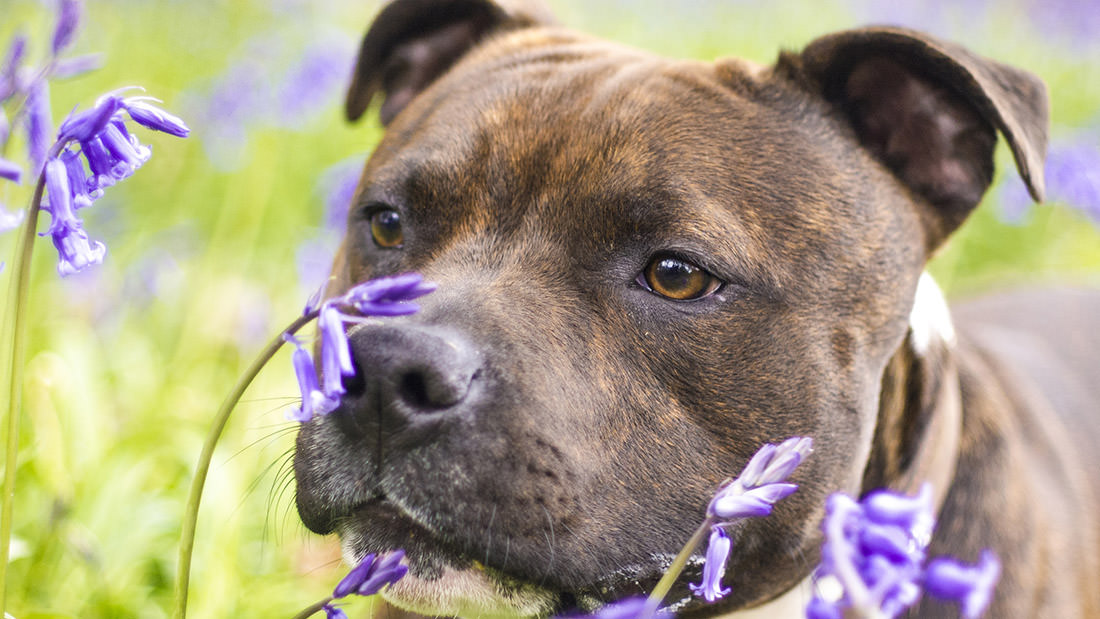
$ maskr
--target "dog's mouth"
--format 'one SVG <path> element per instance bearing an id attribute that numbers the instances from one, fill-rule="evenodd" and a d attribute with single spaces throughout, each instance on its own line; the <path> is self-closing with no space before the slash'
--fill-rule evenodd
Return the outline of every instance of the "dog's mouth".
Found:
<path id="1" fill-rule="evenodd" d="M 352 566 L 368 553 L 404 549 L 410 573 L 383 592 L 383 596 L 394 605 L 416 613 L 437 616 L 525 617 L 591 611 L 609 600 L 648 592 L 660 575 L 656 570 L 645 570 L 649 577 L 639 577 L 639 570 L 625 570 L 589 587 L 577 590 L 557 589 L 544 582 L 532 582 L 508 571 L 507 541 L 500 541 L 502 555 L 487 548 L 481 556 L 460 549 L 459 542 L 425 524 L 393 500 L 382 494 L 357 505 L 335 525 L 346 562 Z M 490 564 L 490 558 L 496 558 L 503 566 Z"/>
<path id="2" fill-rule="evenodd" d="M 380 495 L 355 507 L 336 525 L 345 559 L 350 564 L 356 564 L 365 554 L 401 548 L 405 550 L 410 571 L 402 580 L 389 587 L 383 596 L 393 604 L 410 611 L 428 615 L 501 617 L 544 616 L 554 611 L 574 606 L 570 596 L 521 581 L 497 569 L 486 567 L 484 563 L 460 551 L 442 535 L 434 531 L 385 496 Z"/>

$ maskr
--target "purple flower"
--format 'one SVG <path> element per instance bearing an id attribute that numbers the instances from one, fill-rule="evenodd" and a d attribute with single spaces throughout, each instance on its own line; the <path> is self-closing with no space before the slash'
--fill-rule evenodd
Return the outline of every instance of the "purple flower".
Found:
<path id="1" fill-rule="evenodd" d="M 726 563 L 731 550 L 731 539 L 720 526 L 714 526 L 711 531 L 703 573 L 703 581 L 698 585 L 690 583 L 689 587 L 695 595 L 703 597 L 708 603 L 712 603 L 730 593 L 730 588 L 721 588 L 721 579 L 724 575 Z"/>
<path id="2" fill-rule="evenodd" d="M 339 608 L 330 604 L 324 604 L 322 607 L 326 614 L 326 619 L 348 619 L 346 614 Z"/>
<path id="3" fill-rule="evenodd" d="M 324 382 L 323 390 L 326 396 L 336 399 L 345 392 L 342 382 L 342 376 L 353 376 L 356 372 L 351 360 L 348 340 L 340 312 L 330 303 L 322 306 L 318 318 L 318 326 L 321 333 L 322 343 L 321 347 L 322 371 Z"/>
<path id="4" fill-rule="evenodd" d="M 116 96 L 107 95 L 99 99 L 91 109 L 78 113 L 74 112 L 61 123 L 58 132 L 58 139 L 63 141 L 72 140 L 84 142 L 92 139 L 105 130 L 108 124 L 120 108 L 120 101 Z"/>
<path id="5" fill-rule="evenodd" d="M 51 125 L 52 127 L 48 83 L 44 80 L 37 80 L 29 86 L 26 103 L 26 113 L 24 117 L 28 141 L 28 155 L 32 168 L 32 172 L 36 177 L 44 164 L 50 144 Z"/>
<path id="6" fill-rule="evenodd" d="M 300 61 L 289 73 L 277 91 L 275 98 L 278 106 L 280 122 L 292 126 L 301 124 L 312 111 L 321 109 L 337 100 L 353 62 L 353 47 L 343 40 L 337 41 L 328 39 L 305 50 Z"/>
<path id="7" fill-rule="evenodd" d="M 365 159 L 365 155 L 354 155 L 330 166 L 321 173 L 317 186 L 318 192 L 322 195 L 325 206 L 325 211 L 323 223 L 326 230 L 340 231 L 346 222 L 348 210 L 354 198 L 363 168 Z"/>
<path id="8" fill-rule="evenodd" d="M 70 79 L 91 71 L 98 69 L 103 65 L 103 58 L 102 54 L 86 54 L 80 56 L 63 59 L 59 59 L 54 62 L 51 74 L 51 79 Z"/>
<path id="9" fill-rule="evenodd" d="M 746 465 L 741 475 L 716 493 L 708 507 L 708 514 L 723 519 L 770 515 L 772 504 L 792 493 L 798 487 L 793 484 L 782 483 L 812 450 L 812 439 L 805 437 L 793 437 L 778 445 L 766 444 L 758 450 Z"/>
<path id="10" fill-rule="evenodd" d="M 82 15 L 82 7 L 79 0 L 60 0 L 58 14 L 58 20 L 53 35 L 51 48 L 52 54 L 56 56 L 72 43 Z"/>
<path id="11" fill-rule="evenodd" d="M 292 355 L 292 361 L 301 394 L 301 406 L 287 413 L 288 420 L 303 422 L 309 421 L 316 415 L 324 415 L 335 409 L 339 403 L 338 399 L 329 398 L 321 389 L 317 379 L 316 369 L 311 355 L 302 345 L 301 341 L 287 333 L 283 335 L 284 340 L 294 345 L 295 349 Z"/>
<path id="12" fill-rule="evenodd" d="M 934 525 L 931 485 L 925 484 L 914 498 L 884 490 L 874 491 L 858 503 L 840 492 L 828 497 L 822 528 L 825 534 L 821 563 L 816 574 L 819 583 L 830 581 L 840 586 L 841 595 L 826 599 L 819 594 L 807 609 L 807 615 L 812 619 L 843 616 L 846 608 L 863 617 L 896 617 L 919 600 L 922 585 L 937 597 L 961 601 L 967 617 L 976 617 L 988 603 L 999 568 L 991 553 L 983 554 L 982 564 L 974 568 L 965 567 L 953 561 L 937 559 L 925 566 L 926 552 Z"/>
<path id="13" fill-rule="evenodd" d="M 407 302 L 430 293 L 436 289 L 435 284 L 424 282 L 421 275 L 413 273 L 378 278 L 358 285 L 349 290 L 346 294 L 339 298 L 338 302 L 351 307 L 363 315 L 380 316 L 394 316 L 411 314 L 419 311 L 419 306 Z"/>
<path id="14" fill-rule="evenodd" d="M 303 349 L 299 341 L 286 333 L 283 339 L 298 346 L 292 358 L 304 402 L 301 408 L 291 414 L 290 419 L 308 422 L 315 415 L 326 415 L 338 406 L 340 398 L 345 392 L 341 377 L 354 375 L 355 371 L 344 323 L 365 321 L 363 317 L 346 315 L 339 308 L 347 308 L 355 310 L 364 316 L 391 316 L 415 313 L 419 307 L 405 302 L 433 291 L 436 286 L 424 282 L 419 274 L 412 273 L 397 276 L 378 278 L 353 287 L 347 294 L 321 302 L 319 308 L 316 298 L 311 298 L 305 309 L 305 316 L 317 310 L 318 329 L 321 335 L 321 354 L 323 384 L 318 384 L 315 367 L 309 353 Z"/>
<path id="15" fill-rule="evenodd" d="M 956 601 L 960 604 L 962 616 L 966 619 L 975 619 L 983 613 L 990 603 L 993 590 L 1000 576 L 1000 563 L 991 551 L 984 550 L 977 565 L 968 566 L 949 558 L 935 558 L 928 563 L 924 576 L 924 587 L 926 592 L 942 600 Z"/>
<path id="16" fill-rule="evenodd" d="M 17 164 L 1 157 L 0 158 L 0 178 L 2 178 L 17 183 L 17 184 L 21 182 L 21 178 L 22 170 Z"/>
<path id="17" fill-rule="evenodd" d="M 722 487 L 714 496 L 707 508 L 707 522 L 713 523 L 704 566 L 702 583 L 690 585 L 692 592 L 703 597 L 708 602 L 713 602 L 728 594 L 730 590 L 721 588 L 721 580 L 730 551 L 731 540 L 722 528 L 735 520 L 751 517 L 769 516 L 776 502 L 788 496 L 797 489 L 797 485 L 784 481 L 812 450 L 812 439 L 803 437 L 792 437 L 778 445 L 766 444 L 760 447 L 745 466 L 740 476 Z"/>
<path id="18" fill-rule="evenodd" d="M 796 484 L 776 482 L 757 487 L 738 494 L 731 492 L 726 492 L 712 502 L 712 511 L 715 516 L 724 520 L 729 520 L 750 517 L 764 517 L 770 515 L 775 502 L 787 497 L 798 489 Z"/>
<path id="19" fill-rule="evenodd" d="M 375 595 L 388 585 L 395 583 L 406 575 L 408 571 L 407 566 L 400 564 L 405 555 L 404 550 L 399 549 L 382 555 L 369 554 L 342 579 L 333 592 L 333 597 L 338 599 L 353 594 L 364 596 Z"/>
<path id="20" fill-rule="evenodd" d="M 59 254 L 58 271 L 62 276 L 70 275 L 92 264 L 97 264 L 101 262 L 106 250 L 102 243 L 90 241 L 73 209 L 73 192 L 70 185 L 69 174 L 65 164 L 59 159 L 48 160 L 45 169 L 46 186 L 49 202 L 43 204 L 43 209 L 50 213 L 52 220 L 47 232 L 52 238 L 53 243 Z"/>
<path id="21" fill-rule="evenodd" d="M 130 97 L 125 99 L 121 103 L 134 121 L 146 128 L 178 137 L 186 137 L 190 134 L 190 130 L 184 122 L 179 118 L 151 104 L 150 101 L 158 101 L 149 97 Z"/>
<path id="22" fill-rule="evenodd" d="M 21 34 L 14 37 L 0 67 L 0 103 L 4 102 L 19 90 L 18 77 L 19 67 L 25 54 L 27 41 L 26 36 Z"/>
<path id="23" fill-rule="evenodd" d="M 90 240 L 86 233 L 82 228 L 65 225 L 60 228 L 57 233 L 52 235 L 53 243 L 59 254 L 57 269 L 58 273 L 63 276 L 71 275 L 93 264 L 100 264 L 107 250 L 101 242 Z"/>

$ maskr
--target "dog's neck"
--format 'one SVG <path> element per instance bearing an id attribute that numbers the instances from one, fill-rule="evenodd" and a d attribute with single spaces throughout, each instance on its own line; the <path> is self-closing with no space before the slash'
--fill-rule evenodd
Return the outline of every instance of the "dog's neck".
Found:
<path id="1" fill-rule="evenodd" d="M 903 345 L 889 362 L 884 373 L 880 403 L 879 426 L 876 431 L 871 458 L 878 459 L 868 466 L 867 471 L 881 471 L 880 475 L 865 475 L 863 489 L 867 491 L 879 487 L 888 487 L 914 495 L 925 481 L 931 483 L 937 512 L 942 504 L 955 470 L 962 417 L 960 392 L 953 354 L 956 338 L 948 307 L 941 291 L 929 274 L 925 273 L 920 278 L 910 319 L 909 333 Z M 760 606 L 721 615 L 721 619 L 782 619 L 804 617 L 806 607 L 818 586 L 811 575 L 780 596 Z"/>

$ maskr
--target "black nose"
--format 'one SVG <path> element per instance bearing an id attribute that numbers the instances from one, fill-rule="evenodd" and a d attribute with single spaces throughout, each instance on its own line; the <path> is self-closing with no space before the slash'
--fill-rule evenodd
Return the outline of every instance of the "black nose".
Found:
<path id="1" fill-rule="evenodd" d="M 357 421 L 360 428 L 378 423 L 409 423 L 459 411 L 471 396 L 472 387 L 480 374 L 481 362 L 479 353 L 466 338 L 452 330 L 436 326 L 364 324 L 350 331 L 349 338 L 356 375 L 345 380 L 346 393 L 342 405 Z"/>

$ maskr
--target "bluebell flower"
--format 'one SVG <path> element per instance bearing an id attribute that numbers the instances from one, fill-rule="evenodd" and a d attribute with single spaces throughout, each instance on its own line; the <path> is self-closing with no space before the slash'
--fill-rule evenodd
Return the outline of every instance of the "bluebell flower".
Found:
<path id="1" fill-rule="evenodd" d="M 813 619 L 824 619 L 850 615 L 865 617 L 896 617 L 919 600 L 923 586 L 931 594 L 961 602 L 968 617 L 976 617 L 987 605 L 999 570 L 992 553 L 983 553 L 983 562 L 976 568 L 965 567 L 951 560 L 937 559 L 925 565 L 926 553 L 934 523 L 931 486 L 926 483 L 915 497 L 909 497 L 885 490 L 874 491 L 858 503 L 842 493 L 831 494 L 826 503 L 826 514 L 822 526 L 825 535 L 821 563 L 815 576 L 818 582 L 838 585 L 839 594 L 828 597 L 829 587 L 821 586 L 807 610 L 807 616 Z"/>
<path id="2" fill-rule="evenodd" d="M 400 275 L 377 278 L 351 288 L 346 294 L 339 298 L 339 303 L 349 306 L 365 316 L 393 316 L 413 314 L 419 311 L 419 306 L 408 302 L 430 293 L 436 289 L 435 284 L 424 282 L 422 276 L 416 273 L 409 273 Z"/>
<path id="3" fill-rule="evenodd" d="M 46 185 L 48 202 L 43 202 L 42 208 L 53 216 L 49 232 L 59 253 L 58 272 L 63 275 L 75 273 L 90 265 L 101 262 L 106 250 L 102 243 L 90 240 L 74 211 L 89 206 L 102 195 L 103 189 L 129 176 L 150 157 L 151 150 L 130 133 L 124 122 L 124 113 L 146 127 L 178 136 L 187 136 L 187 128 L 178 118 L 159 111 L 144 97 L 121 98 L 114 92 L 100 98 L 90 110 L 72 113 L 59 127 L 57 141 L 52 152 L 57 153 L 45 165 Z M 70 144 L 80 145 L 76 151 Z M 82 159 L 88 163 L 85 169 Z"/>
<path id="4" fill-rule="evenodd" d="M 80 23 L 82 15 L 82 6 L 80 0 L 60 0 L 58 10 L 58 20 L 53 35 L 51 45 L 51 52 L 55 57 L 71 44 L 75 37 L 76 31 Z"/>
<path id="5" fill-rule="evenodd" d="M 758 450 L 746 465 L 741 475 L 718 491 L 709 504 L 707 513 L 721 519 L 727 519 L 769 515 L 773 504 L 793 492 L 797 486 L 783 482 L 812 450 L 812 439 L 805 437 L 793 437 L 778 445 L 766 444 Z"/>
<path id="6" fill-rule="evenodd" d="M 103 65 L 103 54 L 86 54 L 70 58 L 58 59 L 52 64 L 51 78 L 56 79 L 70 79 L 91 71 L 98 69 Z"/>
<path id="7" fill-rule="evenodd" d="M 303 405 L 289 417 L 298 421 L 309 421 L 316 415 L 326 415 L 337 407 L 341 396 L 346 392 L 341 378 L 354 375 L 355 371 L 344 323 L 365 321 L 367 316 L 390 316 L 410 314 L 419 310 L 418 306 L 406 302 L 432 292 L 436 285 L 424 282 L 420 274 L 411 273 L 395 276 L 378 278 L 353 287 L 344 295 L 319 302 L 319 295 L 312 297 L 305 307 L 305 317 L 316 311 L 321 341 L 320 349 L 323 383 L 319 385 L 312 359 L 297 339 L 284 333 L 284 339 L 298 347 L 292 359 L 302 393 Z M 344 313 L 341 309 L 353 310 L 361 315 L 355 316 Z"/>
<path id="8" fill-rule="evenodd" d="M 937 558 L 929 561 L 924 574 L 924 588 L 926 592 L 942 600 L 959 602 L 962 616 L 966 619 L 975 619 L 983 613 L 991 601 L 993 590 L 1000 576 L 1000 563 L 991 551 L 986 550 L 981 553 L 979 561 L 975 566 L 965 565 L 951 558 Z"/>
<path id="9" fill-rule="evenodd" d="M 1 157 L 0 158 L 0 178 L 17 183 L 21 182 L 22 169 L 17 164 Z"/>
<path id="10" fill-rule="evenodd" d="M 105 245 L 97 241 L 90 241 L 73 209 L 73 193 L 65 163 L 56 158 L 48 161 L 45 170 L 46 186 L 49 202 L 43 204 L 43 209 L 50 213 L 52 219 L 49 229 L 45 234 L 49 234 L 59 254 L 57 269 L 62 276 L 73 274 L 92 264 L 100 263 L 106 251 Z"/>
<path id="11" fill-rule="evenodd" d="M 404 550 L 399 549 L 381 555 L 369 554 L 363 558 L 335 588 L 332 597 L 338 599 L 351 595 L 370 596 L 378 593 L 387 586 L 395 583 L 406 575 L 408 571 L 407 566 L 400 564 L 405 555 Z"/>
<path id="12" fill-rule="evenodd" d="M 720 526 L 714 526 L 711 530 L 704 567 L 702 584 L 690 584 L 689 587 L 695 595 L 703 597 L 708 603 L 712 603 L 730 593 L 730 588 L 721 588 L 721 581 L 731 549 L 731 539 Z"/>
<path id="13" fill-rule="evenodd" d="M 322 374 L 324 379 L 323 390 L 326 396 L 338 399 L 345 391 L 342 382 L 342 376 L 353 376 L 356 372 L 351 360 L 348 340 L 344 328 L 341 313 L 331 304 L 324 304 L 321 309 L 318 318 L 318 327 L 321 334 L 321 342 Z"/>
<path id="14" fill-rule="evenodd" d="M 812 450 L 812 439 L 804 437 L 792 437 L 779 444 L 765 444 L 752 456 L 738 477 L 721 487 L 710 502 L 707 509 L 707 522 L 712 525 L 704 567 L 702 583 L 689 585 L 693 593 L 702 596 L 708 602 L 713 602 L 728 594 L 731 590 L 722 588 L 720 581 L 724 573 L 731 546 L 731 540 L 722 528 L 736 520 L 751 517 L 769 516 L 776 502 L 788 496 L 797 489 L 797 485 L 784 481 Z"/>
<path id="15" fill-rule="evenodd" d="M 32 166 L 32 175 L 36 177 L 44 165 L 51 142 L 52 125 L 48 82 L 40 79 L 34 82 L 28 87 L 24 119 L 27 135 L 28 158 Z"/>
<path id="16" fill-rule="evenodd" d="M 340 608 L 329 603 L 324 605 L 320 608 L 326 613 L 326 619 L 348 619 L 347 615 Z"/>
<path id="17" fill-rule="evenodd" d="M 149 103 L 158 100 L 150 97 L 139 96 L 126 98 L 121 101 L 121 105 L 135 122 L 149 129 L 178 137 L 187 137 L 191 131 L 186 124 L 179 118 Z"/>
<path id="18" fill-rule="evenodd" d="M 293 67 L 275 93 L 275 99 L 279 113 L 277 120 L 282 124 L 293 127 L 302 124 L 311 113 L 338 100 L 354 58 L 355 47 L 343 39 L 324 38 L 305 50 L 297 64 Z"/>
<path id="19" fill-rule="evenodd" d="M 14 36 L 0 66 L 0 103 L 6 101 L 19 91 L 19 68 L 26 51 L 27 37 L 20 34 Z"/>
<path id="20" fill-rule="evenodd" d="M 301 402 L 299 407 L 288 412 L 287 416 L 288 420 L 303 422 L 309 421 L 316 415 L 324 415 L 335 409 L 339 403 L 338 399 L 330 398 L 322 391 L 317 379 L 317 372 L 311 355 L 303 346 L 301 341 L 288 334 L 284 334 L 284 340 L 296 347 L 292 355 L 292 364 L 295 372 L 301 395 Z"/>

